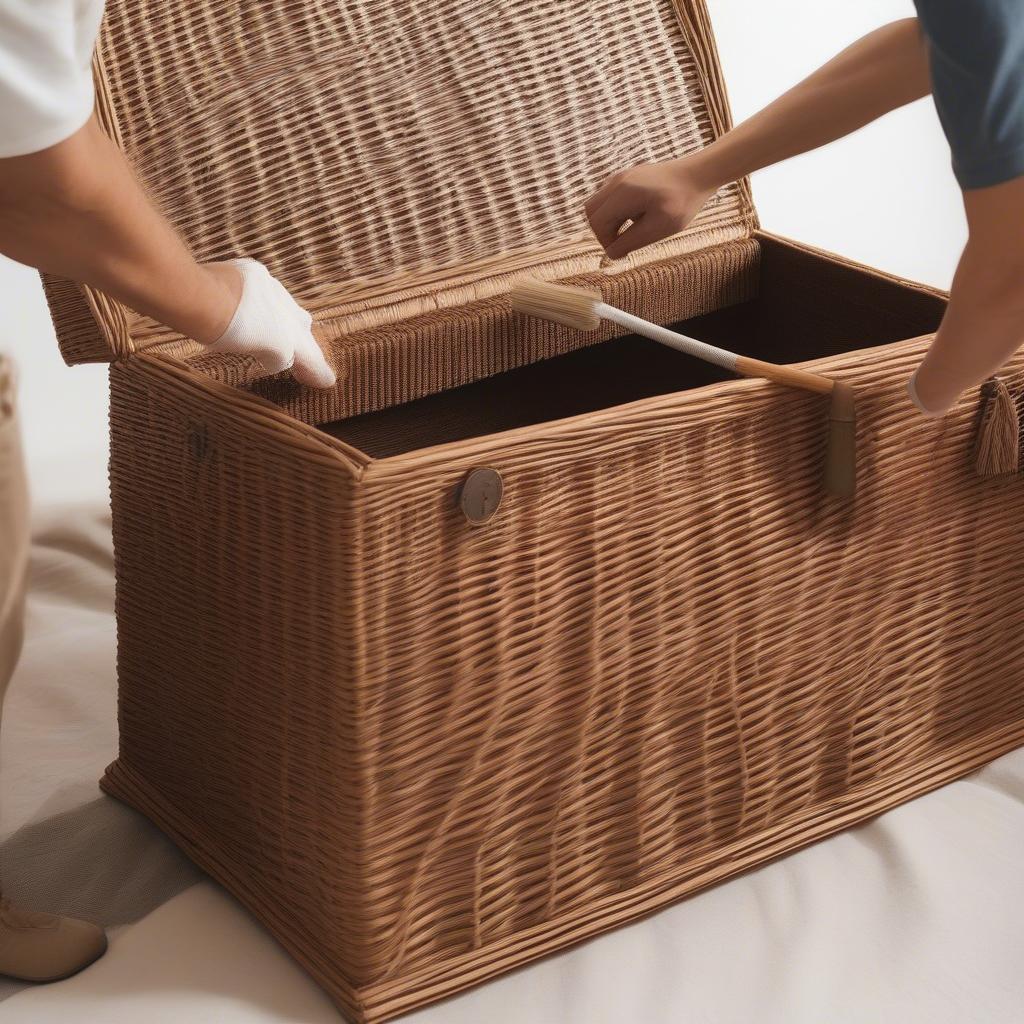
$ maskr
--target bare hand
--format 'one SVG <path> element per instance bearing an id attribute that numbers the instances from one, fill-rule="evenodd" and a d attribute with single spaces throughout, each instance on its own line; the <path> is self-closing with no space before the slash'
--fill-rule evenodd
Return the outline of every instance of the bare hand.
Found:
<path id="1" fill-rule="evenodd" d="M 641 164 L 612 176 L 586 202 L 585 211 L 593 232 L 610 258 L 619 259 L 640 248 L 678 233 L 694 219 L 717 187 L 703 180 L 699 161 L 693 157 L 651 164 Z"/>

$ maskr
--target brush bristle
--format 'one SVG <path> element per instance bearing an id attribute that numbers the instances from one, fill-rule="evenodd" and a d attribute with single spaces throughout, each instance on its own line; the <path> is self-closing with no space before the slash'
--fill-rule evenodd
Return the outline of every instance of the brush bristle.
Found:
<path id="1" fill-rule="evenodd" d="M 600 293 L 580 288 L 556 284 L 535 279 L 525 279 L 517 283 L 510 292 L 513 310 L 526 315 L 555 322 L 570 328 L 582 331 L 596 330 L 601 323 L 595 307 L 603 300 Z"/>

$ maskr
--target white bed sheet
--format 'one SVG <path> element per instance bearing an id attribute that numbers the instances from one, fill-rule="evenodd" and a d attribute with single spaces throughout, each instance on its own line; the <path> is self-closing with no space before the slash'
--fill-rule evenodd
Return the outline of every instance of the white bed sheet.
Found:
<path id="1" fill-rule="evenodd" d="M 633 1024 L 1019 1024 L 1024 1021 L 1024 755 L 1021 749 L 974 775 L 855 829 L 688 900 L 661 913 L 406 1018 L 416 1024 Z M 78 977 L 50 987 L 0 991 L 0 1022 L 124 1024 L 178 1022 L 325 1024 L 341 1019 L 321 992 L 233 899 L 199 873 L 141 817 L 98 793 L 95 780 L 114 753 L 114 636 L 109 528 L 100 459 L 78 455 L 57 472 L 72 503 L 47 502 L 36 510 L 27 648 L 6 708 L 0 780 L 6 827 L 1 852 L 9 893 L 37 905 L 92 915 L 114 925 L 108 956 Z"/>

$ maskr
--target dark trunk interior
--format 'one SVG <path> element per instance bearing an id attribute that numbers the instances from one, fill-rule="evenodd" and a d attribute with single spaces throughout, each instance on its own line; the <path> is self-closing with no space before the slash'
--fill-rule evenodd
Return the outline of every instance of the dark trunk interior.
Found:
<path id="1" fill-rule="evenodd" d="M 378 459 L 426 447 L 573 416 L 650 397 L 690 389 L 729 378 L 729 373 L 641 337 L 624 336 L 402 405 L 324 425 L 321 429 Z M 943 299 L 768 240 L 763 242 L 757 299 L 672 325 L 678 331 L 735 352 L 778 363 L 799 362 L 931 333 L 937 328 L 946 305 Z"/>

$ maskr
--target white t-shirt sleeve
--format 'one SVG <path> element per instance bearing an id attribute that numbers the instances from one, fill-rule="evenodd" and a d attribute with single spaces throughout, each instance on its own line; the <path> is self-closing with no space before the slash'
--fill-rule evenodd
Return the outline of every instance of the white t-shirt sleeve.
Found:
<path id="1" fill-rule="evenodd" d="M 103 11 L 103 0 L 0 0 L 0 158 L 18 156 L 46 149 L 68 138 L 81 128 L 91 115 L 94 103 L 91 58 Z"/>

